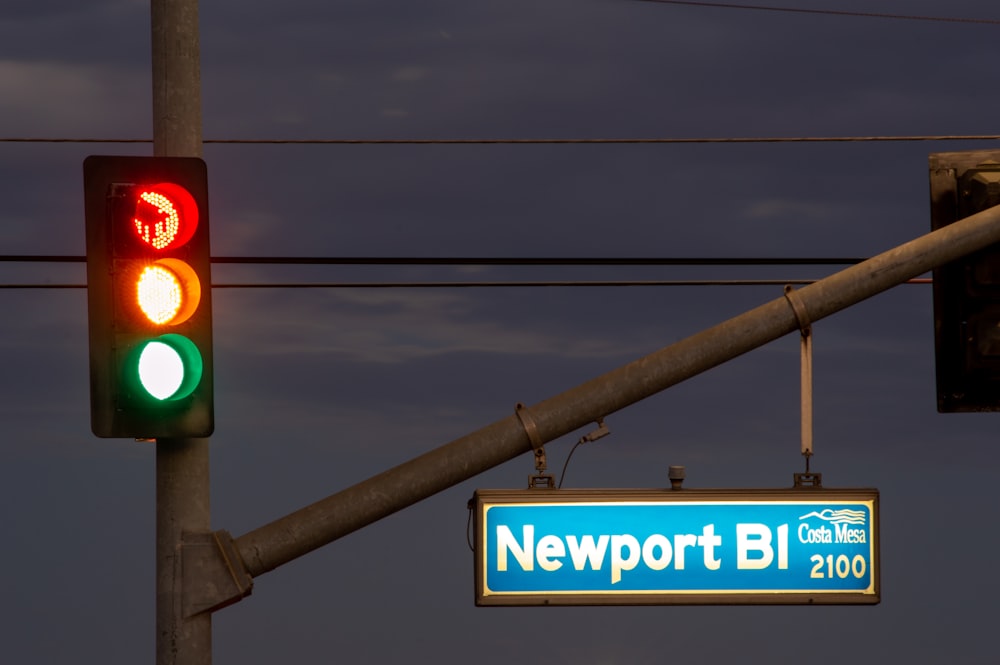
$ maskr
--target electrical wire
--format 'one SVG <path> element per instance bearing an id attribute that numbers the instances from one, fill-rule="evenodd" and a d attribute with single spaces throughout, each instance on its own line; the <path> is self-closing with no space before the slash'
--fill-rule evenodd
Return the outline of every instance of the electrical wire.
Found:
<path id="1" fill-rule="evenodd" d="M 582 438 L 577 441 L 571 449 L 564 463 L 560 477 L 558 482 L 557 489 L 561 489 L 564 481 L 569 462 L 577 448 L 581 445 L 586 442 L 586 438 Z"/>
<path id="2" fill-rule="evenodd" d="M 400 282 L 296 282 L 214 283 L 210 286 L 214 289 L 399 289 L 414 288 L 418 289 L 459 288 L 529 288 L 552 287 L 556 288 L 575 287 L 659 287 L 758 286 L 810 285 L 819 279 L 690 279 L 686 280 L 621 280 L 615 281 L 575 280 L 469 282 L 457 281 L 425 282 L 414 281 Z M 25 289 L 87 289 L 87 284 L 63 283 L 0 283 L 0 290 Z M 924 285 L 933 283 L 931 278 L 913 278 L 904 284 Z"/>
<path id="3" fill-rule="evenodd" d="M 308 265 L 369 265 L 382 266 L 393 265 L 430 266 L 688 266 L 776 266 L 799 265 L 849 265 L 859 263 L 867 259 L 855 257 L 474 257 L 338 257 L 225 256 L 210 258 L 213 264 Z M 0 262 L 51 263 L 86 263 L 86 255 L 8 255 L 0 255 Z"/>
<path id="4" fill-rule="evenodd" d="M 732 3 L 712 2 L 693 0 L 641 0 L 639 1 L 663 4 L 712 8 L 750 10 L 847 17 L 885 19 L 970 24 L 1000 25 L 1000 19 L 968 18 L 882 13 L 874 12 L 799 8 Z"/>
<path id="5" fill-rule="evenodd" d="M 476 552 L 472 542 L 471 529 L 472 531 L 472 520 L 474 505 L 474 500 L 470 499 L 467 504 L 468 513 L 466 529 L 466 537 L 468 546 L 471 552 Z"/>
<path id="6" fill-rule="evenodd" d="M 867 259 L 852 257 L 530 257 L 287 257 L 247 256 L 243 257 L 212 257 L 211 262 L 217 264 L 300 265 L 355 265 L 378 266 L 394 265 L 453 266 L 490 265 L 507 266 L 778 266 L 803 265 L 821 266 L 857 264 Z M 440 288 L 615 287 L 736 286 L 779 286 L 787 284 L 806 285 L 817 279 L 683 279 L 661 280 L 542 280 L 520 281 L 391 281 L 368 282 L 350 281 L 326 282 L 267 282 L 213 283 L 211 287 L 221 289 L 333 289 L 356 288 L 366 289 L 407 288 L 433 289 Z M 22 262 L 27 263 L 84 263 L 87 257 L 82 255 L 0 255 L 0 263 Z M 0 283 L 0 289 L 61 289 L 86 288 L 86 284 L 60 283 Z M 910 285 L 932 283 L 927 277 L 909 280 Z"/>
<path id="7" fill-rule="evenodd" d="M 964 134 L 947 135 L 884 135 L 785 137 L 667 137 L 573 138 L 482 138 L 452 139 L 270 139 L 204 139 L 202 144 L 251 145 L 491 145 L 596 144 L 600 145 L 617 144 L 685 144 L 803 143 L 884 142 L 991 141 L 1000 139 L 1000 135 L 993 134 L 968 135 Z M 95 143 L 118 144 L 151 144 L 153 139 L 133 138 L 16 137 L 0 137 L 0 143 Z M 652 2 L 661 0 L 643 0 Z"/>

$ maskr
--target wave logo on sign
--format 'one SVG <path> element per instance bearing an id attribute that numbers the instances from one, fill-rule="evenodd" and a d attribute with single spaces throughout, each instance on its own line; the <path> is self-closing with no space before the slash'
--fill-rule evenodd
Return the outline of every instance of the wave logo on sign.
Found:
<path id="1" fill-rule="evenodd" d="M 847 509 L 831 509 L 827 508 L 820 511 L 814 511 L 800 517 L 801 522 L 798 529 L 799 542 L 805 544 L 834 544 L 838 543 L 859 544 L 864 544 L 868 542 L 867 531 L 864 527 L 867 520 L 867 515 L 866 511 Z M 803 520 L 818 519 L 826 523 L 815 527 L 808 522 Z M 832 525 L 832 529 L 826 525 Z"/>
<path id="2" fill-rule="evenodd" d="M 810 518 L 816 518 L 834 524 L 840 524 L 863 525 L 866 523 L 866 515 L 865 511 L 846 509 L 832 510 L 834 509 L 825 509 L 818 512 L 814 511 L 800 517 L 800 521 Z"/>

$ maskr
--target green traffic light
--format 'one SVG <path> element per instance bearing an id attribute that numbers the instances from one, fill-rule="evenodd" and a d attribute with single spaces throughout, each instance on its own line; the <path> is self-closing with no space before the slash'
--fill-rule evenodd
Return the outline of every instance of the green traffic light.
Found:
<path id="1" fill-rule="evenodd" d="M 136 347 L 130 356 L 126 373 L 131 378 L 138 393 L 144 398 L 159 402 L 174 401 L 186 398 L 192 393 L 201 381 L 203 370 L 202 358 L 195 344 L 185 337 L 177 334 L 166 334 L 145 341 Z"/>

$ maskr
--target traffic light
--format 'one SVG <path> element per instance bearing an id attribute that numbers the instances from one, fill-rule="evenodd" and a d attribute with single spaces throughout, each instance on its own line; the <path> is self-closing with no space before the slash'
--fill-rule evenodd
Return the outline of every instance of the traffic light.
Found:
<path id="1" fill-rule="evenodd" d="M 1000 245 L 994 245 L 934 270 L 933 281 L 938 412 L 973 412 L 1000 411 Z M 1000 204 L 1000 151 L 977 151 L 973 152 L 937 153 L 930 155 L 930 177 L 932 229 L 936 229 Z"/>
<path id="2" fill-rule="evenodd" d="M 207 437 L 214 429 L 212 358 L 212 313 L 206 164 L 200 158 L 92 156 L 84 160 L 84 175 L 91 386 L 91 428 L 98 437 L 170 438 Z"/>

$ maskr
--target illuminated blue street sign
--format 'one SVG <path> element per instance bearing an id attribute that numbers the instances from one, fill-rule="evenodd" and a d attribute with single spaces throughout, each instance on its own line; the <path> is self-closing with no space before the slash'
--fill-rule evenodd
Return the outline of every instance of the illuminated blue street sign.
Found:
<path id="1" fill-rule="evenodd" d="M 592 604 L 871 604 L 879 602 L 878 533 L 878 494 L 876 490 L 834 490 L 812 488 L 793 490 L 479 490 L 475 496 L 476 602 L 480 605 Z"/>

